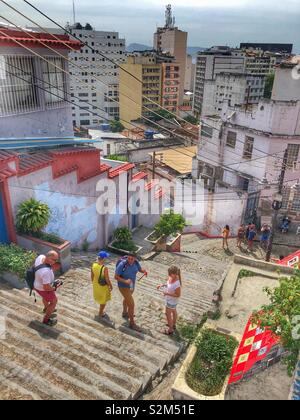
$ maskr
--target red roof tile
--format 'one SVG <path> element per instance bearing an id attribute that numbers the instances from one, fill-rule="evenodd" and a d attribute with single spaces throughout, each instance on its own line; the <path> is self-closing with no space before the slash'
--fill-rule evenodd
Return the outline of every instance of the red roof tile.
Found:
<path id="1" fill-rule="evenodd" d="M 15 30 L 1 28 L 0 39 L 0 43 L 6 44 L 10 44 L 16 47 L 19 45 L 10 38 L 12 38 L 18 42 L 22 44 L 32 44 L 36 45 L 41 44 L 38 46 L 43 47 L 43 43 L 50 46 L 68 49 L 69 46 L 73 49 L 79 49 L 84 45 L 78 41 L 72 40 L 66 35 L 55 35 L 55 38 L 49 34 L 45 33 L 28 32 L 28 34 Z M 5 35 L 2 34 L 5 33 Z"/>
<path id="2" fill-rule="evenodd" d="M 109 173 L 109 178 L 113 178 L 119 176 L 121 173 L 126 172 L 134 168 L 135 166 L 134 164 L 130 163 L 126 163 L 116 168 L 110 170 Z"/>
<path id="3" fill-rule="evenodd" d="M 147 176 L 147 173 L 143 172 L 138 172 L 134 174 L 132 178 L 132 181 L 135 182 L 136 182 L 143 179 L 147 178 L 148 174 Z"/>
<path id="4" fill-rule="evenodd" d="M 41 169 L 48 166 L 52 163 L 53 159 L 49 154 L 45 153 L 34 153 L 36 154 L 31 154 L 20 156 L 19 173 L 22 175 Z"/>

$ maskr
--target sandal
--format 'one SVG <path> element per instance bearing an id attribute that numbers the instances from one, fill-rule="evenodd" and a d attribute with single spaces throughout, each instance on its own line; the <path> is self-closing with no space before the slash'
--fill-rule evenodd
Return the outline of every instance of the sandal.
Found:
<path id="1" fill-rule="evenodd" d="M 130 324 L 129 327 L 131 329 L 134 331 L 138 332 L 142 332 L 142 329 L 135 324 Z"/>
<path id="2" fill-rule="evenodd" d="M 174 331 L 171 331 L 166 329 L 166 331 L 165 329 L 163 333 L 168 336 L 170 336 L 174 335 Z"/>

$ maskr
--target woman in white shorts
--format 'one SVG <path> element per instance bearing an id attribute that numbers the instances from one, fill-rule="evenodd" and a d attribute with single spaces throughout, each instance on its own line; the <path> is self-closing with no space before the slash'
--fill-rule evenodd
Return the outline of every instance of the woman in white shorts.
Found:
<path id="1" fill-rule="evenodd" d="M 163 288 L 163 293 L 165 297 L 166 301 L 166 314 L 168 329 L 163 332 L 167 335 L 172 335 L 176 328 L 177 316 L 178 318 L 177 311 L 177 307 L 181 293 L 182 282 L 181 279 L 181 273 L 179 268 L 175 266 L 169 267 L 168 274 L 169 276 L 167 285 L 162 285 L 158 286 L 158 290 Z"/>

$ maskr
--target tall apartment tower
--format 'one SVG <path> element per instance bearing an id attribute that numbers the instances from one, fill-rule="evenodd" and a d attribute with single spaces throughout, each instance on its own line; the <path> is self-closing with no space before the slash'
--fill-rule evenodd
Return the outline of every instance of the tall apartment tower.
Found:
<path id="1" fill-rule="evenodd" d="M 213 47 L 202 53 L 198 53 L 196 66 L 196 70 L 194 92 L 194 105 L 193 103 L 194 113 L 200 115 L 202 112 L 203 104 L 205 103 L 206 99 L 211 97 L 213 93 L 211 87 L 217 75 L 223 73 L 244 73 L 245 61 L 244 56 L 238 55 L 234 55 L 231 49 L 225 46 L 216 46 L 218 47 Z"/>
<path id="2" fill-rule="evenodd" d="M 180 89 L 179 102 L 181 106 L 183 104 L 184 92 L 186 80 L 187 54 L 187 41 L 188 33 L 179 29 L 175 25 L 175 19 L 172 15 L 171 5 L 166 6 L 166 21 L 164 27 L 159 27 L 154 35 L 154 49 L 159 53 L 166 53 L 174 57 L 176 61 L 180 66 L 181 70 L 180 79 Z"/>
<path id="3" fill-rule="evenodd" d="M 130 122 L 135 121 L 144 116 L 151 117 L 153 112 L 158 111 L 160 106 L 173 113 L 177 112 L 179 105 L 180 67 L 175 58 L 168 55 L 161 55 L 154 51 L 146 51 L 142 52 L 137 52 L 128 57 L 126 64 L 123 64 L 120 70 L 120 121 L 128 128 L 132 128 Z"/>
<path id="4" fill-rule="evenodd" d="M 125 46 L 125 40 L 120 38 L 118 32 L 97 31 L 89 24 L 83 26 L 79 23 L 67 28 L 75 36 L 81 39 L 84 45 L 80 51 L 70 52 L 70 58 L 75 64 L 80 65 L 81 69 L 71 65 L 70 70 L 75 77 L 71 78 L 71 90 L 72 102 L 81 107 L 73 106 L 72 113 L 74 125 L 79 126 L 95 127 L 101 123 L 101 119 L 114 119 L 119 117 L 119 104 L 111 99 L 119 101 L 119 71 L 118 66 L 108 60 L 112 60 L 118 64 L 122 64 L 126 61 Z M 102 83 L 94 77 L 101 79 Z"/>

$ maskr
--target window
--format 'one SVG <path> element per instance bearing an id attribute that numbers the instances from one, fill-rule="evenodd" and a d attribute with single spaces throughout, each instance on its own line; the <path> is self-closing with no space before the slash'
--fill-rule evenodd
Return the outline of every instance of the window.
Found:
<path id="1" fill-rule="evenodd" d="M 244 146 L 243 157 L 245 159 L 251 159 L 252 157 L 253 152 L 254 138 L 247 136 L 246 137 Z"/>
<path id="2" fill-rule="evenodd" d="M 294 144 L 288 144 L 287 151 L 287 167 L 290 169 L 294 168 L 295 162 L 297 162 L 300 148 L 300 145 Z"/>
<path id="3" fill-rule="evenodd" d="M 32 110 L 38 108 L 39 104 L 37 89 L 35 82 L 35 77 L 34 60 L 32 57 L 12 56 L 0 56 L 0 63 L 1 67 L 0 74 L 0 115 L 16 114 Z"/>
<path id="4" fill-rule="evenodd" d="M 228 131 L 226 143 L 227 146 L 233 148 L 233 150 L 236 146 L 237 134 L 236 132 Z"/>
<path id="5" fill-rule="evenodd" d="M 205 125 L 202 125 L 201 132 L 201 136 L 211 138 L 213 137 L 213 128 Z"/>
<path id="6" fill-rule="evenodd" d="M 290 188 L 284 188 L 282 194 L 282 209 L 287 209 L 288 207 L 290 195 Z"/>
<path id="7" fill-rule="evenodd" d="M 64 72 L 59 68 L 64 69 L 63 59 L 59 57 L 47 57 L 48 62 L 42 61 L 43 71 L 43 79 L 45 83 L 45 88 L 48 92 L 45 92 L 45 99 L 47 105 L 53 105 L 64 102 L 67 98 L 67 92 L 65 92 L 65 77 Z"/>
<path id="8" fill-rule="evenodd" d="M 90 125 L 90 120 L 80 120 L 80 124 L 81 126 Z"/>
<path id="9" fill-rule="evenodd" d="M 295 188 L 294 196 L 291 209 L 292 211 L 296 211 L 299 212 L 300 210 L 300 190 L 298 187 L 296 190 Z"/>

